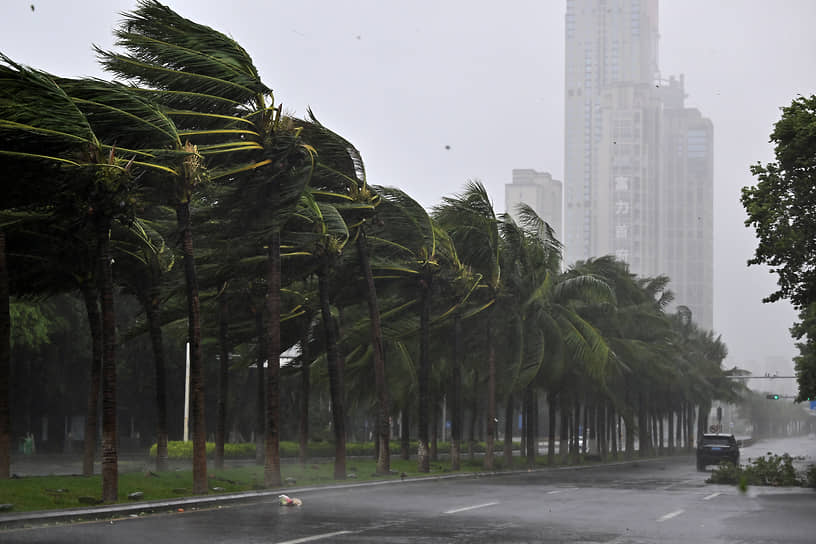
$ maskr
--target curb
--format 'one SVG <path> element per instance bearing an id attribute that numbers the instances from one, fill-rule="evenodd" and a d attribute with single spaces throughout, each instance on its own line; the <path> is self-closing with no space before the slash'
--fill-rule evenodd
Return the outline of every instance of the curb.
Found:
<path id="1" fill-rule="evenodd" d="M 325 490 L 381 486 L 452 479 L 526 475 L 532 473 L 561 471 L 566 470 L 584 470 L 594 468 L 623 466 L 660 461 L 675 461 L 688 459 L 688 456 L 674 456 L 627 460 L 611 463 L 535 468 L 537 469 L 487 472 L 476 472 L 414 477 L 404 480 L 395 479 L 304 487 L 280 488 L 269 490 L 222 494 L 218 495 L 149 501 L 56 510 L 35 511 L 7 514 L 0 514 L 0 532 L 7 529 L 29 528 L 53 524 L 113 519 L 128 517 L 139 517 L 146 514 L 167 513 L 180 513 L 190 509 L 212 508 L 221 505 L 254 502 L 275 498 L 281 494 L 308 493 Z"/>

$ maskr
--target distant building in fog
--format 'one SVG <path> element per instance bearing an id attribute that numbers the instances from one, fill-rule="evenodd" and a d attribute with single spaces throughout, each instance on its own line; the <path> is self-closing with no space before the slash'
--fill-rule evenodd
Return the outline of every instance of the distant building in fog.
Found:
<path id="1" fill-rule="evenodd" d="M 567 0 L 566 27 L 564 226 L 565 264 L 610 254 L 629 263 L 631 271 L 642 276 L 668 275 L 671 280 L 669 287 L 675 294 L 675 303 L 690 307 L 695 322 L 708 329 L 713 325 L 713 133 L 712 122 L 684 104 L 683 78 L 661 79 L 658 66 L 658 0 Z"/>
<path id="2" fill-rule="evenodd" d="M 666 89 L 668 96 L 664 97 L 661 128 L 661 165 L 658 207 L 660 211 L 658 229 L 660 236 L 658 244 L 658 269 L 671 278 L 670 288 L 674 291 L 676 303 L 688 306 L 693 311 L 693 319 L 702 326 L 709 329 L 713 326 L 713 126 L 710 120 L 703 117 L 697 109 L 684 107 L 683 76 L 679 80 L 671 78 L 661 89 Z"/>
<path id="3" fill-rule="evenodd" d="M 562 183 L 552 178 L 551 174 L 530 169 L 513 169 L 512 174 L 512 183 L 505 185 L 505 200 L 507 212 L 517 220 L 517 212 L 516 208 L 519 203 L 526 203 L 544 220 L 548 223 L 553 230 L 557 240 L 563 241 L 562 200 Z"/>

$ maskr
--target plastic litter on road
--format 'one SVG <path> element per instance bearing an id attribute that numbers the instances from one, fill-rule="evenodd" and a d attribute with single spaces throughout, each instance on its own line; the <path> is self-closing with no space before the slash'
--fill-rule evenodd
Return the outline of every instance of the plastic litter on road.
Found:
<path id="1" fill-rule="evenodd" d="M 302 501 L 298 498 L 292 498 L 283 494 L 278 497 L 281 506 L 302 506 Z"/>

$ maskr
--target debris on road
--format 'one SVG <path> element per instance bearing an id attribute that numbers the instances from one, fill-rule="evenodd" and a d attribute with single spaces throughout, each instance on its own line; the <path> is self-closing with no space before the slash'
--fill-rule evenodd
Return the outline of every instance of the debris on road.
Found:
<path id="1" fill-rule="evenodd" d="M 298 498 L 291 498 L 288 496 L 283 494 L 278 497 L 281 506 L 302 506 L 302 501 Z"/>

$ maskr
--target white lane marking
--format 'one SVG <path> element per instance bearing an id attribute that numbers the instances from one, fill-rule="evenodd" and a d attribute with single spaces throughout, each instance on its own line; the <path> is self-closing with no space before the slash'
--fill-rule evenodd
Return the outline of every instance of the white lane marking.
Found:
<path id="1" fill-rule="evenodd" d="M 655 521 L 660 522 L 662 522 L 671 519 L 680 515 L 685 512 L 684 511 L 683 509 L 680 509 L 662 516 Z"/>
<path id="2" fill-rule="evenodd" d="M 347 534 L 351 534 L 354 532 L 343 530 L 345 531 L 340 531 L 310 536 L 297 539 L 280 542 L 277 544 L 298 544 L 320 540 L 330 538 L 336 536 Z"/>
<path id="3" fill-rule="evenodd" d="M 490 503 L 486 503 L 478 505 L 471 506 L 454 509 L 442 513 L 445 514 L 452 514 L 470 510 L 482 508 L 492 506 L 500 503 L 498 502 L 492 502 Z"/>
<path id="4" fill-rule="evenodd" d="M 567 488 L 563 488 L 547 492 L 547 494 L 553 495 L 554 494 L 558 494 L 567 491 L 574 491 L 578 489 L 577 487 L 569 487 Z"/>
<path id="5" fill-rule="evenodd" d="M 715 492 L 703 498 L 703 500 L 710 500 L 722 494 L 719 492 Z"/>

